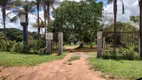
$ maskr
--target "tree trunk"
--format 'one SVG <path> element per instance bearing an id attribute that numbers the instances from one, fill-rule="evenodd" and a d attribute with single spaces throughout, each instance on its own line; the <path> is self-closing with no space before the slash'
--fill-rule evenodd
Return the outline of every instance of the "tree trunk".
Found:
<path id="1" fill-rule="evenodd" d="M 79 43 L 81 44 L 75 49 L 80 49 L 84 47 L 83 44 L 83 42 Z"/>
<path id="2" fill-rule="evenodd" d="M 47 15 L 48 22 L 48 26 L 49 28 L 50 18 L 50 4 L 48 4 L 47 10 L 48 14 L 47 12 L 48 16 Z"/>
<path id="3" fill-rule="evenodd" d="M 3 22 L 4 30 L 3 28 L 4 36 L 5 36 L 4 39 L 7 40 L 7 39 L 6 36 L 7 38 L 6 33 L 6 23 L 5 25 L 6 17 L 6 12 L 4 7 L 2 10 Z"/>
<path id="4" fill-rule="evenodd" d="M 114 11 L 113 9 L 114 15 L 114 54 L 116 57 L 116 28 L 117 16 L 117 0 L 114 0 Z"/>
<path id="5" fill-rule="evenodd" d="M 47 15 L 46 12 L 47 14 L 46 6 L 45 4 L 44 7 L 44 24 L 46 25 L 46 20 Z M 46 26 L 45 27 L 45 32 L 44 37 L 46 34 Z"/>
<path id="6" fill-rule="evenodd" d="M 39 3 L 37 3 L 37 8 L 38 14 L 37 18 L 38 28 L 38 40 L 40 40 L 40 32 L 39 19 Z"/>
<path id="7" fill-rule="evenodd" d="M 140 0 L 139 4 L 140 10 L 140 57 L 142 60 L 142 0 Z"/>
<path id="8" fill-rule="evenodd" d="M 26 27 L 25 25 L 26 29 L 26 33 L 25 31 L 26 39 L 26 45 L 28 45 L 28 13 L 25 14 L 26 22 Z M 25 10 L 27 11 L 25 12 L 28 12 L 28 8 L 27 5 Z"/>

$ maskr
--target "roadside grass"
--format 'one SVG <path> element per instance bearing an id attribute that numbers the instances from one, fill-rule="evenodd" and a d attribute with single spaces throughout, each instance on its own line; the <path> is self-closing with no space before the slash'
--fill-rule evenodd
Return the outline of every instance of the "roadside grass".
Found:
<path id="1" fill-rule="evenodd" d="M 70 62 L 75 60 L 79 60 L 80 58 L 80 56 L 75 56 L 71 57 L 68 61 Z"/>
<path id="2" fill-rule="evenodd" d="M 100 59 L 94 58 L 90 58 L 89 61 L 89 63 L 94 70 L 100 70 L 98 71 L 104 72 L 103 77 L 105 74 L 109 75 L 109 79 L 115 79 L 113 78 L 117 79 L 132 80 L 134 80 L 142 77 L 142 61 L 138 60 L 116 60 L 108 59 L 110 60 Z"/>
<path id="3" fill-rule="evenodd" d="M 45 62 L 49 62 L 49 61 L 61 59 L 65 57 L 66 55 L 66 53 L 62 54 L 63 55 L 58 56 L 54 54 L 48 55 L 43 55 L 29 54 L 14 53 L 6 52 L 0 52 L 0 66 L 8 67 L 15 66 L 32 66 Z"/>

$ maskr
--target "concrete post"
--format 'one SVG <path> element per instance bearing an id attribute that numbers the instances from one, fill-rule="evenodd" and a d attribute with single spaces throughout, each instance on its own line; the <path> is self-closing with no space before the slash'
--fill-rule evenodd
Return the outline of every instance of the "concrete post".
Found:
<path id="1" fill-rule="evenodd" d="M 105 37 L 103 37 L 103 53 L 101 54 L 105 53 L 106 48 Z"/>
<path id="2" fill-rule="evenodd" d="M 53 37 L 53 33 L 46 33 L 46 52 L 47 54 L 51 54 L 52 52 L 52 43 Z"/>
<path id="3" fill-rule="evenodd" d="M 140 38 L 138 44 L 139 56 L 141 51 L 139 50 L 141 50 L 140 47 Z"/>
<path id="4" fill-rule="evenodd" d="M 102 46 L 102 32 L 97 32 L 97 57 L 101 57 L 102 55 L 102 51 L 103 53 L 102 49 L 103 51 Z"/>
<path id="5" fill-rule="evenodd" d="M 63 52 L 63 34 L 64 33 L 60 32 L 58 34 L 58 55 L 61 55 Z"/>

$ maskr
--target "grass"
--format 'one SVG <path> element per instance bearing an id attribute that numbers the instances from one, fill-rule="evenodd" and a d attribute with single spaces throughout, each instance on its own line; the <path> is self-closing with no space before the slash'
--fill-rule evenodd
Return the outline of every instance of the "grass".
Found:
<path id="1" fill-rule="evenodd" d="M 8 67 L 15 66 L 33 66 L 44 62 L 48 62 L 53 60 L 57 60 L 65 57 L 67 55 L 65 53 L 59 56 L 55 55 L 51 54 L 53 55 L 42 55 L 28 54 L 13 53 L 7 52 L 0 52 L 0 66 Z"/>
<path id="2" fill-rule="evenodd" d="M 118 78 L 126 80 L 126 79 L 133 80 L 137 79 L 138 78 L 142 77 L 142 61 L 134 60 L 135 61 L 125 60 L 110 60 L 112 59 L 108 60 L 94 58 L 90 58 L 89 61 L 90 65 L 91 63 L 92 68 L 96 69 L 94 70 L 99 70 L 105 73 L 105 74 L 109 74 L 111 77 L 109 78 Z"/>
<path id="3" fill-rule="evenodd" d="M 80 56 L 74 56 L 72 57 L 68 60 L 69 62 L 80 59 Z"/>

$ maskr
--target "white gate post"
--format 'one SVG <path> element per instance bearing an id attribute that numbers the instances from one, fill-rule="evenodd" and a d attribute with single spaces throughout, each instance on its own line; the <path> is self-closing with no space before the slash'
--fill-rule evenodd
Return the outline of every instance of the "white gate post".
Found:
<path id="1" fill-rule="evenodd" d="M 97 57 L 101 57 L 102 55 L 103 50 L 102 47 L 103 46 L 102 43 L 102 32 L 97 32 Z"/>
<path id="2" fill-rule="evenodd" d="M 63 34 L 64 33 L 60 32 L 58 34 L 58 55 L 61 55 L 63 52 Z"/>
<path id="3" fill-rule="evenodd" d="M 46 52 L 47 54 L 51 54 L 52 52 L 52 43 L 53 37 L 53 33 L 46 33 Z"/>

